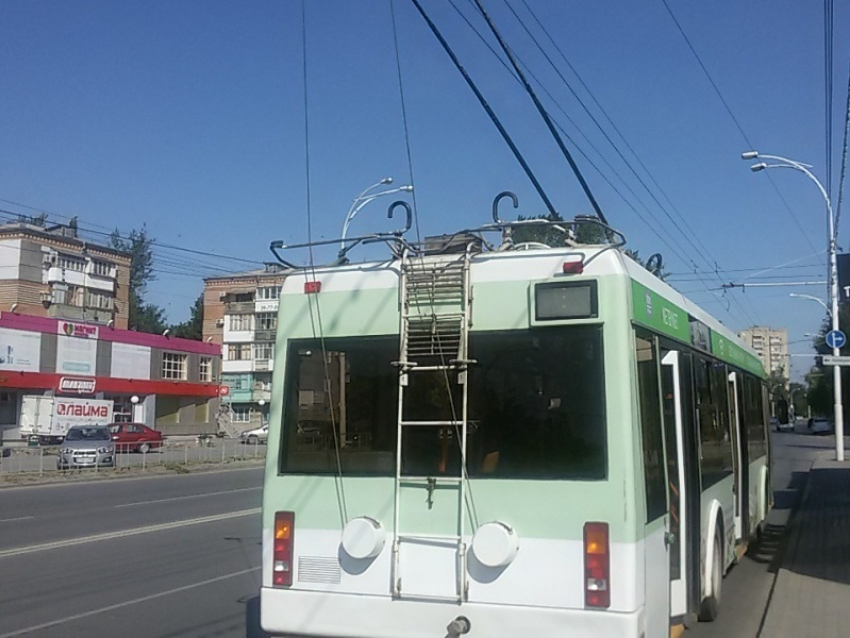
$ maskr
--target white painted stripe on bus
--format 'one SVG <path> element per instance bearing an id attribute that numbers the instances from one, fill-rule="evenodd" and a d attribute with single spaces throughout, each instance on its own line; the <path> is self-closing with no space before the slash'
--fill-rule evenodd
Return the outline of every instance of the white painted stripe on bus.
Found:
<path id="1" fill-rule="evenodd" d="M 0 635 L 0 638 L 10 638 L 40 630 L 122 608 L 132 605 L 183 592 L 189 590 L 247 574 L 262 569 L 259 567 L 254 567 L 212 578 L 176 588 L 104 607 L 21 629 Z"/>
<path id="2" fill-rule="evenodd" d="M 188 526 L 254 515 L 261 513 L 261 508 L 250 509 L 209 516 L 158 524 L 118 531 L 32 545 L 4 550 L 0 551 L 0 558 L 20 555 L 61 548 L 100 541 L 168 530 Z"/>
<path id="3" fill-rule="evenodd" d="M 190 495 L 161 499 L 121 504 L 113 506 L 115 508 L 122 508 L 161 503 L 212 496 L 249 491 L 263 490 L 261 485 L 256 487 L 242 488 L 236 489 Z"/>

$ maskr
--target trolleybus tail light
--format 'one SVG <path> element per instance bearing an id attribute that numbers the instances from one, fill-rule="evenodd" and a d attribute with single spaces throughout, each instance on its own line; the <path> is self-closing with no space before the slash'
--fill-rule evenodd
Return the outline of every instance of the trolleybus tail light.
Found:
<path id="1" fill-rule="evenodd" d="M 610 606 L 610 563 L 609 540 L 609 528 L 607 523 L 589 522 L 584 525 L 584 555 L 585 577 L 585 603 L 587 607 L 606 608 Z"/>
<path id="2" fill-rule="evenodd" d="M 304 285 L 304 294 L 315 294 L 321 291 L 321 281 L 307 281 Z"/>
<path id="3" fill-rule="evenodd" d="M 273 586 L 292 586 L 292 571 L 294 540 L 294 512 L 288 511 L 275 512 L 273 559 Z"/>
<path id="4" fill-rule="evenodd" d="M 584 265 L 582 259 L 576 260 L 571 260 L 563 262 L 562 269 L 563 274 L 582 274 Z"/>

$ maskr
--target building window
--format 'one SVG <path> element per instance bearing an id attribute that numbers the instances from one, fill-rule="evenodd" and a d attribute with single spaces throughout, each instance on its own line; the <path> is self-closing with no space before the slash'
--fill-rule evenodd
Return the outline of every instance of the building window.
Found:
<path id="1" fill-rule="evenodd" d="M 246 406 L 232 406 L 232 422 L 237 423 L 246 423 L 250 422 L 250 408 Z"/>
<path id="2" fill-rule="evenodd" d="M 202 382 L 208 382 L 212 381 L 212 358 L 208 357 L 200 356 L 199 373 L 199 380 Z"/>
<path id="3" fill-rule="evenodd" d="M 254 346 L 254 359 L 274 359 L 274 343 L 255 343 Z"/>
<path id="4" fill-rule="evenodd" d="M 63 269 L 83 272 L 85 269 L 85 261 L 81 259 L 65 255 L 59 255 L 57 263 L 58 267 Z"/>
<path id="5" fill-rule="evenodd" d="M 99 276 L 106 277 L 112 277 L 112 264 L 108 262 L 94 261 L 92 263 L 92 273 Z"/>
<path id="6" fill-rule="evenodd" d="M 256 322 L 257 330 L 275 330 L 277 326 L 277 313 L 258 313 L 256 316 Z"/>
<path id="7" fill-rule="evenodd" d="M 238 303 L 241 302 L 250 302 L 254 301 L 254 293 L 236 293 L 234 297 L 233 301 Z"/>
<path id="8" fill-rule="evenodd" d="M 108 310 L 111 310 L 113 306 L 113 297 L 111 294 L 98 291 L 89 290 L 86 306 L 92 308 L 96 308 Z"/>
<path id="9" fill-rule="evenodd" d="M 187 377 L 186 363 L 188 355 L 179 353 L 163 352 L 162 379 L 170 379 L 185 380 Z"/>
<path id="10" fill-rule="evenodd" d="M 250 344 L 230 344 L 228 347 L 227 360 L 249 360 L 251 357 L 251 348 Z"/>
<path id="11" fill-rule="evenodd" d="M 257 300 L 275 300 L 279 299 L 281 290 L 281 286 L 274 286 L 270 287 L 261 287 L 257 289 Z"/>
<path id="12" fill-rule="evenodd" d="M 253 329 L 253 315 L 247 314 L 235 314 L 229 316 L 230 320 L 230 331 L 249 331 Z"/>

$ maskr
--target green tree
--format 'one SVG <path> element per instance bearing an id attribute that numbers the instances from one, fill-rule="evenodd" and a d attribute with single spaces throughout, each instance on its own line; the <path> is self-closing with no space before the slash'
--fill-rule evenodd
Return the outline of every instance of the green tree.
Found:
<path id="1" fill-rule="evenodd" d="M 807 400 L 813 414 L 818 415 L 832 415 L 834 408 L 834 380 L 832 366 L 822 366 L 819 361 L 807 376 L 808 387 Z M 831 320 L 827 315 L 823 321 L 818 335 L 813 342 L 813 348 L 818 355 L 832 354 L 832 349 L 826 345 L 825 336 L 832 329 Z M 850 327 L 850 305 L 844 304 L 839 307 L 839 325 L 845 333 Z M 847 408 L 848 392 L 848 377 L 844 367 L 839 367 L 842 377 L 842 404 Z M 850 355 L 850 347 L 846 346 L 839 351 L 841 355 Z"/>
<path id="2" fill-rule="evenodd" d="M 544 244 L 551 247 L 562 247 L 566 245 L 566 235 L 561 231 L 548 225 L 539 225 L 532 224 L 512 228 L 512 237 L 515 244 L 526 243 L 537 243 Z M 542 219 L 554 222 L 562 222 L 564 221 L 560 214 L 556 213 L 551 213 L 550 215 L 533 217 L 518 216 L 517 221 L 522 221 L 532 219 Z"/>
<path id="3" fill-rule="evenodd" d="M 131 258 L 130 274 L 129 309 L 129 329 L 150 333 L 162 333 L 167 326 L 165 319 L 165 311 L 160 307 L 145 301 L 145 294 L 148 283 L 155 279 L 153 264 L 153 248 L 154 239 L 149 236 L 145 225 L 140 229 L 133 229 L 127 237 L 123 237 L 117 229 L 110 235 L 110 243 L 113 248 L 130 254 Z"/>
<path id="4" fill-rule="evenodd" d="M 172 334 L 178 337 L 202 341 L 203 331 L 203 312 L 204 308 L 203 297 L 203 293 L 201 293 L 192 306 L 190 310 L 190 318 L 185 322 L 177 324 L 172 327 Z"/>
<path id="5" fill-rule="evenodd" d="M 625 254 L 632 259 L 645 268 L 649 270 L 648 264 L 639 255 L 639 251 L 630 249 L 622 249 Z M 651 270 L 659 279 L 664 280 L 669 276 L 669 272 L 665 271 L 662 264 L 657 272 Z"/>

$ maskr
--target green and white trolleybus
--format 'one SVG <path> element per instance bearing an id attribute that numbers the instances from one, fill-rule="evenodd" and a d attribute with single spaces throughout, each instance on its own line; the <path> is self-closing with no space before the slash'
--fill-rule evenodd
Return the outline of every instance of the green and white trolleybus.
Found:
<path id="1" fill-rule="evenodd" d="M 510 241 L 520 222 L 500 222 L 494 207 L 494 223 L 473 231 L 408 245 L 399 233 L 372 237 L 389 241 L 393 250 L 386 261 L 293 269 L 281 292 L 263 503 L 261 617 L 263 629 L 275 636 L 406 638 L 561 636 L 669 637 L 672 628 L 717 616 L 723 576 L 761 525 L 770 506 L 765 373 L 758 359 L 731 331 L 620 250 L 622 235 L 587 218 L 544 228 L 564 232 L 563 248 Z M 490 246 L 484 238 L 492 230 L 502 231 L 502 246 Z"/>

